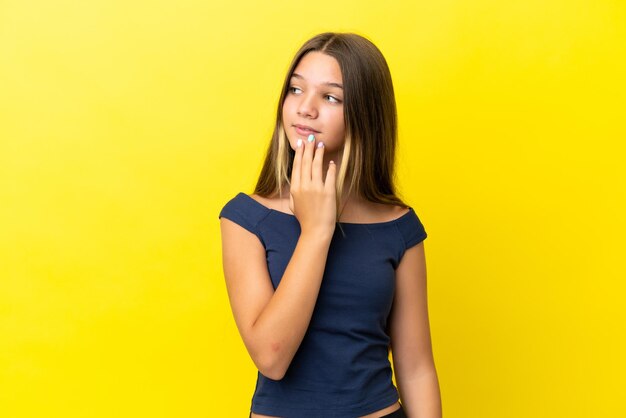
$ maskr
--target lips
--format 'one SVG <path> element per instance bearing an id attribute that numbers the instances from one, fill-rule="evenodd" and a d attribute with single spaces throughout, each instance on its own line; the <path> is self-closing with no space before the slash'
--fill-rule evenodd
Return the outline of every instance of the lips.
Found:
<path id="1" fill-rule="evenodd" d="M 297 129 L 295 130 L 299 131 L 302 134 L 312 134 L 321 133 L 309 126 L 297 124 L 293 126 Z"/>

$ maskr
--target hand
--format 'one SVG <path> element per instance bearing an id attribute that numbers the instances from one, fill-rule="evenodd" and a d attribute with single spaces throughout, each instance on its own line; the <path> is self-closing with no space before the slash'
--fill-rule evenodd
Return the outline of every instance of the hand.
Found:
<path id="1" fill-rule="evenodd" d="M 333 234 L 335 229 L 336 215 L 336 167 L 335 163 L 330 163 L 328 168 L 325 183 L 322 177 L 324 149 L 323 143 L 315 141 L 314 136 L 310 135 L 313 141 L 303 140 L 301 146 L 296 147 L 290 182 L 290 209 L 300 224 L 302 233 L 314 231 Z"/>

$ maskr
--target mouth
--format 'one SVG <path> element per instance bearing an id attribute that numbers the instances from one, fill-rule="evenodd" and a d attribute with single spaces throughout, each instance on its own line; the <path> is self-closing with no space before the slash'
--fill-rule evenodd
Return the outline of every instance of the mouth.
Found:
<path id="1" fill-rule="evenodd" d="M 309 126 L 296 124 L 297 125 L 293 125 L 293 126 L 297 132 L 301 135 L 317 134 L 321 132 L 315 130 Z"/>

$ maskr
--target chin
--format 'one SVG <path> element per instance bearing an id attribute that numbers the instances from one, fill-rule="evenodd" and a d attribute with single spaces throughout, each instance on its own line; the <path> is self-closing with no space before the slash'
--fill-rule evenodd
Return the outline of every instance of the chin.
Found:
<path id="1" fill-rule="evenodd" d="M 291 149 L 295 151 L 296 149 L 296 142 L 291 140 L 291 139 L 288 138 L 288 141 Z M 297 139 L 296 140 L 297 142 Z"/>

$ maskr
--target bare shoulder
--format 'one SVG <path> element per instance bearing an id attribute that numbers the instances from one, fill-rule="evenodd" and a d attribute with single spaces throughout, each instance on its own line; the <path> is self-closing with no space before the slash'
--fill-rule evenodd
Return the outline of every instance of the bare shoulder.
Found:
<path id="1" fill-rule="evenodd" d="M 293 214 L 292 213 L 289 208 L 289 198 L 281 198 L 277 196 L 268 197 L 264 197 L 254 193 L 248 196 L 267 208 L 277 211 L 289 214 Z"/>
<path id="2" fill-rule="evenodd" d="M 357 223 L 369 224 L 370 223 L 382 223 L 395 220 L 408 212 L 409 209 L 390 204 L 384 204 L 373 202 L 361 202 L 356 205 L 346 205 L 342 213 L 340 222 Z"/>
<path id="3" fill-rule="evenodd" d="M 411 210 L 407 207 L 389 204 L 372 203 L 372 217 L 375 219 L 371 222 L 385 222 L 395 220 L 407 213 Z"/>
<path id="4" fill-rule="evenodd" d="M 274 204 L 278 201 L 276 198 L 270 198 L 261 196 L 255 193 L 249 195 L 249 197 L 266 206 L 272 208 Z"/>

